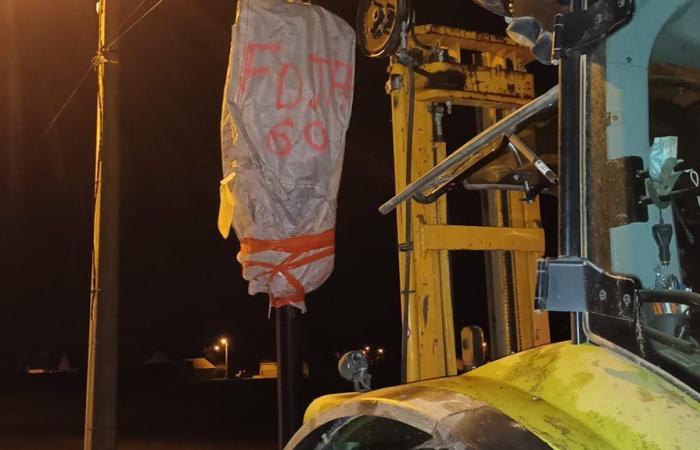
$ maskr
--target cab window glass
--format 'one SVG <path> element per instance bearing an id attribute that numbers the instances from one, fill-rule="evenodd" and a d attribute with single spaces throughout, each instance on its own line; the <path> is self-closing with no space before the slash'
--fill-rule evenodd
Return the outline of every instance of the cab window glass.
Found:
<path id="1" fill-rule="evenodd" d="M 300 450 L 377 450 L 382 449 L 391 450 L 429 449 L 421 445 L 431 440 L 431 435 L 405 423 L 391 419 L 375 416 L 357 416 L 348 418 L 343 418 L 323 425 L 311 432 L 295 449 Z"/>
<path id="2" fill-rule="evenodd" d="M 608 257 L 634 260 L 633 267 L 644 267 L 645 273 L 628 273 L 640 280 L 646 299 L 637 305 L 636 319 L 632 321 L 590 313 L 590 330 L 658 366 L 700 392 L 700 307 L 692 297 L 682 302 L 673 300 L 672 293 L 700 293 L 700 69 L 656 62 L 649 66 L 649 141 L 643 169 L 634 178 L 645 182 L 641 190 L 634 187 L 635 180 L 630 176 L 621 190 L 614 190 L 624 202 L 644 207 L 649 217 L 616 227 L 603 221 L 591 220 L 589 235 L 598 238 L 598 244 L 617 240 L 617 253 Z M 613 262 L 605 264 L 607 270 L 613 270 Z M 594 256 L 605 253 L 593 251 Z"/>

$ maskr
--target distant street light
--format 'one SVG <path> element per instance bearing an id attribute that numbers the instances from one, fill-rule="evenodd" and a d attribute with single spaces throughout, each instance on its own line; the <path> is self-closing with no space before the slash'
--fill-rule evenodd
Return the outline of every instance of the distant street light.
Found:
<path id="1" fill-rule="evenodd" d="M 224 345 L 225 351 L 225 379 L 229 379 L 229 343 L 228 339 L 224 338 L 221 338 L 220 341 L 221 344 Z"/>
<path id="2" fill-rule="evenodd" d="M 214 345 L 214 350 L 218 352 L 220 349 L 221 348 L 217 345 Z"/>

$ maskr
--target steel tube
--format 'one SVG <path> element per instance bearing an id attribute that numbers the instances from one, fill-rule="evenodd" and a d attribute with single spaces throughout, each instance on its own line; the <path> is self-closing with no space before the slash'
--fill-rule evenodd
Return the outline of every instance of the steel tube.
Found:
<path id="1" fill-rule="evenodd" d="M 559 89 L 557 85 L 544 94 L 518 109 L 508 116 L 489 127 L 456 150 L 432 169 L 409 185 L 402 191 L 382 205 L 378 210 L 383 214 L 388 214 L 399 204 L 405 201 L 410 197 L 440 184 L 444 181 L 441 177 L 457 167 L 492 141 L 502 136 L 512 134 L 518 125 L 528 120 L 541 111 L 553 106 L 559 97 Z"/>
<path id="2" fill-rule="evenodd" d="M 584 87 L 582 81 L 582 56 L 576 53 L 562 57 L 559 61 L 559 87 L 561 91 L 559 97 L 559 208 L 559 226 L 558 247 L 560 256 L 582 256 L 582 228 L 581 201 L 583 169 L 582 158 L 585 154 L 583 140 L 585 136 L 585 117 L 582 110 L 583 104 L 582 91 Z M 571 313 L 571 333 L 574 344 L 587 341 L 584 333 L 581 313 Z M 585 8 L 582 0 L 572 0 L 570 5 L 573 12 L 581 11 Z"/>
<path id="3" fill-rule="evenodd" d="M 301 351 L 299 315 L 299 310 L 290 304 L 276 309 L 276 338 L 278 371 L 277 376 L 278 429 L 278 442 L 281 450 L 301 425 L 301 411 L 300 407 L 301 383 L 303 372 L 303 367 Z"/>

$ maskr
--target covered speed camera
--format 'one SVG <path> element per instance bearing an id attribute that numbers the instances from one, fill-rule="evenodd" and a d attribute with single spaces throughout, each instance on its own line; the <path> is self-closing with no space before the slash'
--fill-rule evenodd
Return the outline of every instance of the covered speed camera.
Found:
<path id="1" fill-rule="evenodd" d="M 304 295 L 321 285 L 333 271 L 337 195 L 342 169 L 346 133 L 349 123 L 353 97 L 355 39 L 353 30 L 345 21 L 318 6 L 278 0 L 240 0 L 233 33 L 221 124 L 223 179 L 220 186 L 221 198 L 218 228 L 225 238 L 232 226 L 241 245 L 237 258 L 243 269 L 243 276 L 249 283 L 249 294 L 264 293 L 269 295 L 271 306 L 278 307 L 290 304 L 305 310 Z"/>

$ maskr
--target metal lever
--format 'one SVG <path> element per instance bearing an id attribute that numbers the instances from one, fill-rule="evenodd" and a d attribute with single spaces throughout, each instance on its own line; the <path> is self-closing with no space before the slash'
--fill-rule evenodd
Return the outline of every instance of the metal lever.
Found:
<path id="1" fill-rule="evenodd" d="M 509 141 L 522 155 L 524 155 L 534 166 L 549 182 L 553 184 L 557 182 L 558 178 L 557 174 L 523 141 L 515 133 L 507 137 Z"/>

